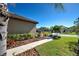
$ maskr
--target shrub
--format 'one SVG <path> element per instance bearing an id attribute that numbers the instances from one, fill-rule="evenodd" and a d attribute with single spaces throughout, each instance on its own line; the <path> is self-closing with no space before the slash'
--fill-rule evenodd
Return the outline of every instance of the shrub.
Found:
<path id="1" fill-rule="evenodd" d="M 31 33 L 28 33 L 27 35 L 27 39 L 32 39 L 33 38 Z"/>
<path id="2" fill-rule="evenodd" d="M 21 38 L 20 34 L 16 34 L 16 35 L 15 39 L 18 40 L 22 39 Z"/>
<path id="3" fill-rule="evenodd" d="M 19 34 L 10 34 L 12 35 L 8 35 L 8 38 L 12 40 L 13 39 L 14 40 L 18 40 L 20 38 Z"/>
<path id="4" fill-rule="evenodd" d="M 27 34 L 22 34 L 20 35 L 21 39 L 28 39 L 27 36 Z"/>
<path id="5" fill-rule="evenodd" d="M 36 37 L 37 36 L 30 33 L 26 34 L 14 34 L 8 35 L 8 37 L 9 39 L 18 40 L 31 39 L 35 39 Z"/>
<path id="6" fill-rule="evenodd" d="M 15 47 L 16 45 L 16 41 L 14 40 L 7 40 L 7 48 Z"/>
<path id="7" fill-rule="evenodd" d="M 50 35 L 52 33 L 48 32 L 43 32 L 43 35 L 46 36 Z"/>
<path id="8" fill-rule="evenodd" d="M 35 34 L 29 33 L 24 36 L 28 39 L 35 39 L 37 34 Z"/>
<path id="9" fill-rule="evenodd" d="M 16 34 L 11 34 L 13 35 L 8 35 L 8 38 L 11 39 L 15 39 L 16 38 Z"/>
<path id="10" fill-rule="evenodd" d="M 36 33 L 35 38 L 39 38 L 40 37 L 40 33 Z"/>

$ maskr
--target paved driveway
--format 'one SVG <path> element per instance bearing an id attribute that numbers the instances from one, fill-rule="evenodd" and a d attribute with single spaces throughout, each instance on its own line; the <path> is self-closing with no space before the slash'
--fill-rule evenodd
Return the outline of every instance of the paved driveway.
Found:
<path id="1" fill-rule="evenodd" d="M 56 34 L 60 36 L 72 37 L 79 37 L 77 35 L 73 35 L 65 34 L 56 33 L 52 33 L 52 34 Z"/>
<path id="2" fill-rule="evenodd" d="M 79 37 L 76 35 L 72 35 L 64 34 L 60 34 L 60 36 L 72 37 Z"/>

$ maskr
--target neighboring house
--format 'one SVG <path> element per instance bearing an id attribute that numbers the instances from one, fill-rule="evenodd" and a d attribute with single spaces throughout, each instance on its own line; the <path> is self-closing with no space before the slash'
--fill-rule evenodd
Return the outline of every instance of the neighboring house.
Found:
<path id="1" fill-rule="evenodd" d="M 36 33 L 36 24 L 37 24 L 39 23 L 33 20 L 31 20 L 27 18 L 25 18 L 21 16 L 15 14 L 9 13 L 9 18 L 10 18 L 8 26 L 8 33 L 11 34 L 17 34 L 30 33 Z"/>

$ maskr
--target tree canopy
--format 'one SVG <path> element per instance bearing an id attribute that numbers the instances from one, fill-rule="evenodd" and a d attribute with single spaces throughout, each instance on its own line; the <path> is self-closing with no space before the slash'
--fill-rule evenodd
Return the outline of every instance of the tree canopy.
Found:
<path id="1" fill-rule="evenodd" d="M 76 27 L 76 33 L 79 34 L 79 16 L 74 22 L 74 23 Z"/>

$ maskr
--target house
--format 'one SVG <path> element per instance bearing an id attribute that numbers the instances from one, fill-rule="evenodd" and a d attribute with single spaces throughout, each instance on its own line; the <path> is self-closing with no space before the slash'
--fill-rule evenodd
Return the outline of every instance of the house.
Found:
<path id="1" fill-rule="evenodd" d="M 8 33 L 11 34 L 17 34 L 30 33 L 36 33 L 36 24 L 38 24 L 38 22 L 30 19 L 28 18 L 23 17 L 15 14 L 9 13 L 9 18 L 10 18 L 8 26 Z"/>

